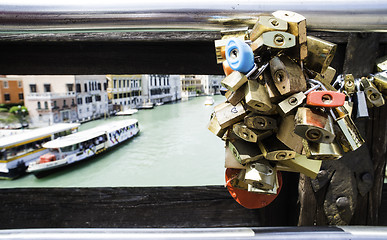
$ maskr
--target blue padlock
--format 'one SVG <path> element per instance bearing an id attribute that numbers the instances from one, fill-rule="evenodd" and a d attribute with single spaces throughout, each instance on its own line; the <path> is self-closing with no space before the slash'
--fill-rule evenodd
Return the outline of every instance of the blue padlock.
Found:
<path id="1" fill-rule="evenodd" d="M 253 69 L 254 65 L 254 55 L 252 50 L 249 45 L 240 39 L 236 38 L 231 38 L 228 42 L 226 46 L 226 58 L 229 64 L 229 65 L 233 70 L 238 71 L 242 73 L 247 73 Z"/>

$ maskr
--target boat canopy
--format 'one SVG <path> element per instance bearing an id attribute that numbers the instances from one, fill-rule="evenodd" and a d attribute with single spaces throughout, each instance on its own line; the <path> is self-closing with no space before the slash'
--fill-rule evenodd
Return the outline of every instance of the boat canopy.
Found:
<path id="1" fill-rule="evenodd" d="M 83 131 L 82 131 L 53 140 L 48 142 L 44 144 L 43 145 L 44 148 L 60 148 L 65 147 L 84 142 L 105 134 L 108 133 L 113 132 L 120 129 L 133 124 L 137 122 L 137 120 L 135 119 L 127 119 L 129 120 L 124 120 L 115 122 L 111 122 L 94 128 Z"/>
<path id="2" fill-rule="evenodd" d="M 18 134 L 0 138 L 0 148 L 4 148 L 26 142 L 33 141 L 31 140 L 42 138 L 46 136 L 50 136 L 53 134 L 79 127 L 80 123 L 60 123 L 51 126 L 35 129 Z"/>

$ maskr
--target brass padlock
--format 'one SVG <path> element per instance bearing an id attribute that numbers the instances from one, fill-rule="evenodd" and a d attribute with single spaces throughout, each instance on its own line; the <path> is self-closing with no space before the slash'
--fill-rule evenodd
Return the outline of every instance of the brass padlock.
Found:
<path id="1" fill-rule="evenodd" d="M 374 75 L 374 83 L 375 85 L 381 93 L 385 95 L 386 98 L 387 94 L 387 72 L 381 72 Z"/>
<path id="2" fill-rule="evenodd" d="M 229 90 L 234 91 L 235 91 L 246 83 L 248 79 L 247 78 L 244 74 L 237 71 L 233 71 L 233 72 L 224 78 L 221 82 L 221 84 Z"/>
<path id="3" fill-rule="evenodd" d="M 360 147 L 364 142 L 364 140 L 359 132 L 359 131 L 346 110 L 344 107 L 337 107 L 330 110 L 332 116 L 340 130 L 340 132 L 336 132 L 337 138 L 341 145 L 342 145 L 345 152 L 350 151 L 354 151 Z"/>
<path id="4" fill-rule="evenodd" d="M 295 127 L 294 132 L 301 137 L 309 141 L 320 143 L 332 143 L 335 137 L 334 131 L 332 125 L 332 121 L 326 113 L 317 108 L 313 108 L 299 107 L 295 116 Z"/>
<path id="5" fill-rule="evenodd" d="M 289 95 L 294 93 L 306 91 L 307 87 L 306 81 L 303 73 L 299 65 L 298 65 L 286 56 L 284 55 L 278 57 L 274 57 L 270 62 L 270 67 L 272 78 L 277 89 L 282 95 Z"/>
<path id="6" fill-rule="evenodd" d="M 278 139 L 288 147 L 294 151 L 299 154 L 302 154 L 303 145 L 302 140 L 303 138 L 294 133 L 295 125 L 294 115 L 289 115 L 285 117 L 284 117 L 281 122 L 276 136 Z"/>
<path id="7" fill-rule="evenodd" d="M 226 144 L 225 149 L 225 168 L 241 169 L 245 169 L 248 167 L 245 165 L 243 165 L 239 162 L 237 160 L 232 152 Z"/>
<path id="8" fill-rule="evenodd" d="M 235 91 L 229 90 L 225 93 L 225 97 L 226 97 L 228 102 L 235 106 L 243 100 L 245 96 L 245 89 L 247 84 L 244 84 Z"/>
<path id="9" fill-rule="evenodd" d="M 252 30 L 250 33 L 250 40 L 253 42 L 264 33 L 270 31 L 286 31 L 288 27 L 288 26 L 287 22 L 276 18 L 272 16 L 267 16 L 261 15 L 263 16 L 259 16 L 257 21 Z"/>
<path id="10" fill-rule="evenodd" d="M 252 42 L 250 46 L 253 52 L 257 52 L 258 51 L 264 46 L 276 49 L 286 49 L 294 47 L 296 44 L 296 37 L 292 34 L 286 32 L 278 31 L 273 31 L 269 32 L 264 33 L 254 41 Z"/>
<path id="11" fill-rule="evenodd" d="M 355 87 L 355 82 L 354 78 L 352 74 L 346 74 L 344 77 L 344 87 L 345 91 L 349 94 L 353 94 L 355 91 L 356 85 Z"/>
<path id="12" fill-rule="evenodd" d="M 244 182 L 244 178 L 246 171 L 246 169 L 241 169 L 236 175 L 231 178 L 230 179 L 230 183 L 233 187 L 244 190 L 248 191 L 248 184 Z"/>
<path id="13" fill-rule="evenodd" d="M 265 190 L 269 190 L 274 188 L 277 174 L 276 173 L 276 168 L 270 165 L 268 161 L 263 159 L 259 161 L 252 163 L 247 164 L 246 172 L 244 178 L 244 182 L 253 186 L 253 187 Z"/>
<path id="14" fill-rule="evenodd" d="M 322 74 L 318 73 L 316 74 L 315 79 L 316 80 L 322 83 L 327 90 L 334 91 L 338 90 L 334 88 L 331 84 L 332 80 L 333 80 L 336 73 L 336 70 L 333 68 L 329 66 Z"/>
<path id="15" fill-rule="evenodd" d="M 304 155 L 297 154 L 295 158 L 293 159 L 283 161 L 279 162 L 277 166 L 277 170 L 281 170 L 283 168 L 279 165 L 284 165 L 294 171 L 299 172 L 313 179 L 315 179 L 320 170 L 322 162 L 321 160 L 311 160 L 309 159 Z"/>
<path id="16" fill-rule="evenodd" d="M 239 103 L 235 106 L 234 106 L 230 103 L 223 103 L 214 107 L 215 114 L 221 128 L 226 128 L 231 125 L 238 122 L 243 120 L 243 119 L 247 114 L 241 103 Z"/>
<path id="17" fill-rule="evenodd" d="M 244 28 L 231 29 L 227 30 L 221 31 L 222 39 L 218 40 L 215 40 L 215 49 L 217 61 L 218 65 L 219 64 L 226 60 L 225 53 L 225 49 L 229 39 L 232 38 L 238 38 L 244 41 L 248 39 L 248 28 L 246 27 Z"/>
<path id="18" fill-rule="evenodd" d="M 291 150 L 274 136 L 272 136 L 262 141 L 258 141 L 258 145 L 264 157 L 265 158 L 269 160 L 279 161 L 286 160 L 290 159 L 295 157 L 295 151 Z"/>
<path id="19" fill-rule="evenodd" d="M 288 32 L 296 36 L 296 42 L 297 46 L 290 51 L 289 53 L 291 57 L 296 59 L 300 61 L 304 60 L 307 56 L 308 52 L 307 47 L 306 21 L 305 17 L 297 13 L 289 11 L 285 11 L 281 10 L 273 13 L 272 14 L 273 16 L 277 18 L 288 22 L 288 28 L 287 32 Z"/>
<path id="20" fill-rule="evenodd" d="M 212 113 L 210 121 L 208 125 L 208 129 L 213 133 L 220 138 L 222 138 L 226 132 L 227 130 L 227 128 L 222 128 L 219 123 L 216 117 L 216 114 L 214 113 Z"/>
<path id="21" fill-rule="evenodd" d="M 273 107 L 270 100 L 269 96 L 265 87 L 254 80 L 247 80 L 247 85 L 245 89 L 245 103 L 254 109 L 261 112 L 265 112 L 270 111 Z"/>
<path id="22" fill-rule="evenodd" d="M 228 147 L 233 154 L 236 160 L 242 164 L 245 164 L 251 162 L 257 161 L 264 158 L 264 156 L 256 144 L 237 139 L 233 139 L 225 142 Z"/>
<path id="23" fill-rule="evenodd" d="M 277 123 L 276 119 L 272 118 L 272 117 L 257 115 L 253 113 L 251 113 L 244 117 L 244 124 L 248 127 L 253 129 L 262 130 L 273 130 L 277 129 Z"/>
<path id="24" fill-rule="evenodd" d="M 385 101 L 382 94 L 381 93 L 369 79 L 365 77 L 361 78 L 361 83 L 363 86 L 366 97 L 366 98 L 371 105 L 368 106 L 370 107 L 374 106 L 379 107 L 385 104 Z"/>
<path id="25" fill-rule="evenodd" d="M 294 110 L 300 105 L 301 105 L 306 98 L 306 96 L 303 92 L 299 92 L 290 96 L 284 100 L 279 103 L 278 104 L 278 111 L 281 116 L 285 116 L 289 114 Z"/>
<path id="26" fill-rule="evenodd" d="M 262 140 L 272 135 L 274 131 L 270 130 L 261 130 L 261 131 L 253 129 L 248 128 L 243 122 L 241 122 L 233 125 L 233 131 L 237 136 L 246 141 L 255 143 L 259 140 Z"/>
<path id="27" fill-rule="evenodd" d="M 304 150 L 307 158 L 311 159 L 320 160 L 336 160 L 342 157 L 342 151 L 339 145 L 335 142 L 329 143 L 330 144 L 323 143 L 319 143 L 307 141 L 306 139 L 303 139 Z"/>
<path id="28" fill-rule="evenodd" d="M 327 41 L 312 36 L 308 36 L 307 41 L 308 55 L 305 61 L 305 66 L 310 69 L 320 74 L 323 74 L 331 63 L 335 54 L 337 47 L 337 45 Z"/>
<path id="29" fill-rule="evenodd" d="M 269 97 L 269 98 L 272 103 L 276 103 L 282 100 L 283 98 L 283 97 L 277 89 L 271 76 L 271 74 L 268 70 L 263 73 L 264 85 L 266 87 Z"/>
<path id="30" fill-rule="evenodd" d="M 278 189 L 279 185 L 278 178 L 278 174 L 275 179 L 274 185 L 273 189 L 264 190 L 264 189 L 254 187 L 253 185 L 249 184 L 247 184 L 248 190 L 247 188 L 248 192 L 250 192 L 262 194 L 269 195 L 274 195 L 278 194 Z"/>
<path id="31" fill-rule="evenodd" d="M 387 56 L 382 57 L 377 59 L 376 60 L 377 71 L 382 72 L 382 71 L 386 71 L 387 69 Z"/>

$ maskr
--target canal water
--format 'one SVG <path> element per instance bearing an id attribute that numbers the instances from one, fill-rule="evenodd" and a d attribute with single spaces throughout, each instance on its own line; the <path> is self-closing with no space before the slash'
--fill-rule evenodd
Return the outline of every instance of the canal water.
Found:
<path id="1" fill-rule="evenodd" d="M 79 163 L 40 179 L 32 175 L 28 175 L 12 181 L 0 180 L 0 188 L 41 187 L 119 187 L 124 186 L 128 187 L 149 186 L 195 186 L 224 184 L 224 143 L 206 128 L 214 106 L 224 101 L 224 96 L 214 96 L 215 104 L 211 106 L 204 106 L 205 97 L 199 97 L 188 100 L 156 107 L 150 110 L 139 110 L 136 114 L 129 116 L 119 116 L 89 122 L 81 125 L 80 131 L 85 130 L 104 123 L 129 118 L 135 118 L 139 120 L 140 134 L 111 151 L 84 162 Z"/>

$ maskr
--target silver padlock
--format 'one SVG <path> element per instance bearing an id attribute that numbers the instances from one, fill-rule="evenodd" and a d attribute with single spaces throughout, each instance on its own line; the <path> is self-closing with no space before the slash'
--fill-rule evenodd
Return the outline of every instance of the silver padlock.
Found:
<path id="1" fill-rule="evenodd" d="M 272 16 L 268 16 L 262 15 L 263 16 L 259 16 L 257 21 L 250 33 L 250 40 L 253 42 L 264 33 L 270 31 L 286 31 L 288 27 L 288 25 L 286 21 L 278 19 Z"/>
<path id="2" fill-rule="evenodd" d="M 253 187 L 265 190 L 270 190 L 274 188 L 276 180 L 277 175 L 276 172 L 276 168 L 270 165 L 268 161 L 264 160 L 260 160 L 262 161 L 259 161 L 247 164 L 246 173 L 244 178 L 244 182 L 253 186 Z"/>

